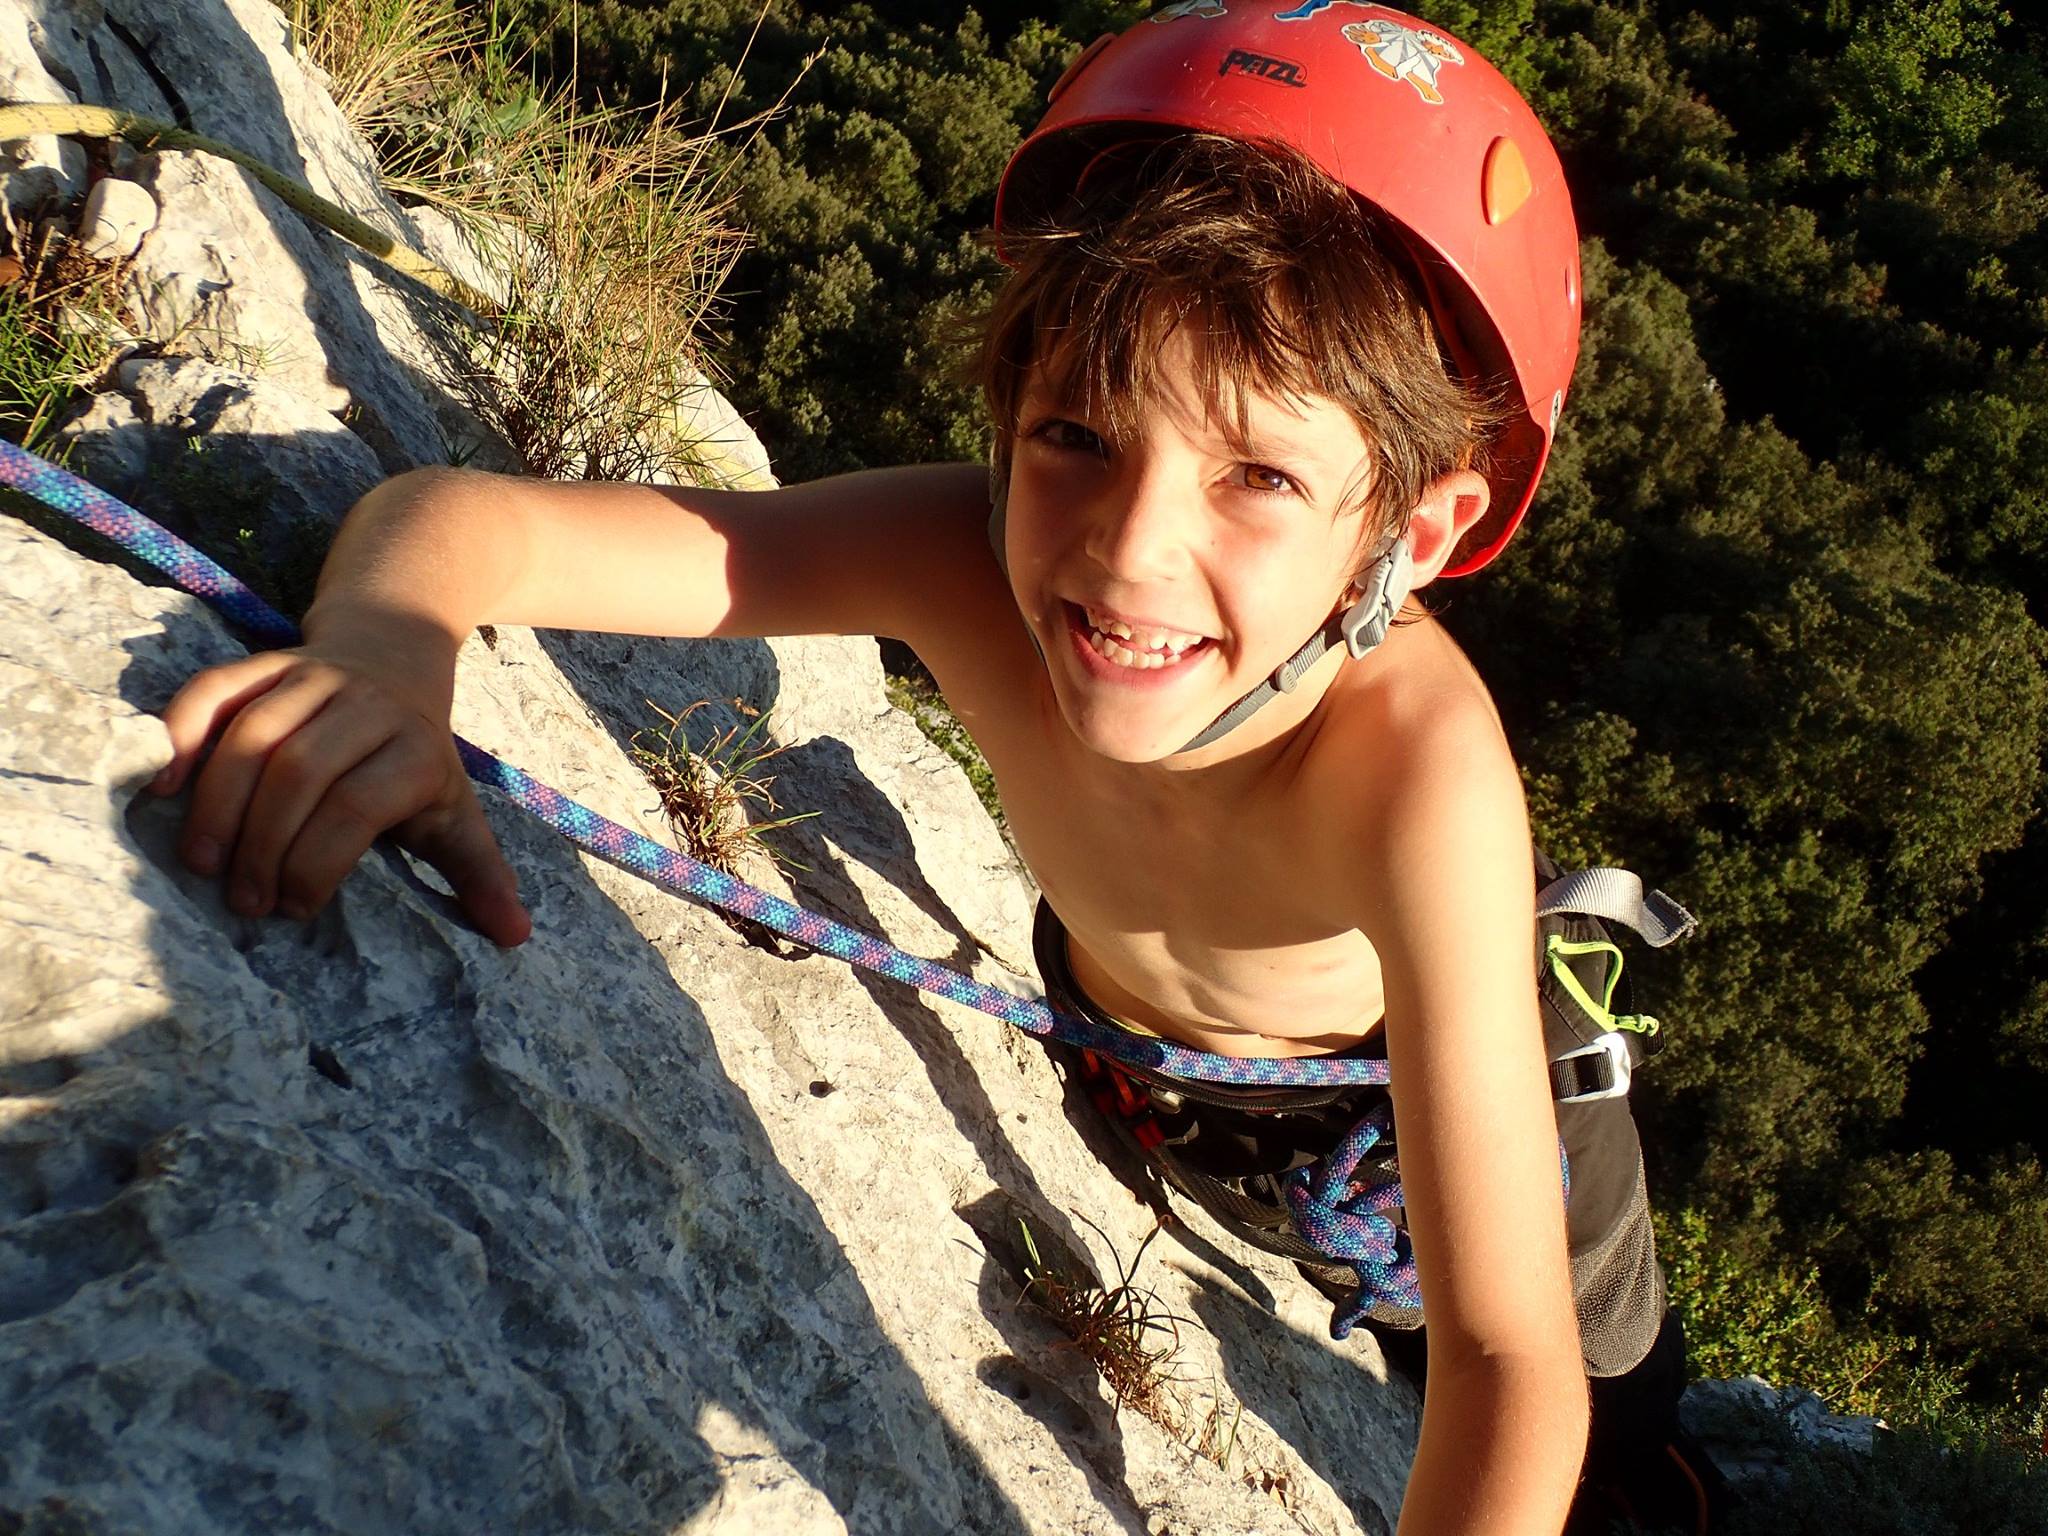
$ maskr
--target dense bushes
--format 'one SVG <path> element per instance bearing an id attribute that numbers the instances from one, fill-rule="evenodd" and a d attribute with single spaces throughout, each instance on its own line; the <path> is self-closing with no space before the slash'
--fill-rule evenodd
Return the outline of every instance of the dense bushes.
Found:
<path id="1" fill-rule="evenodd" d="M 1665 1194 L 1710 1212 L 1734 1255 L 1760 1275 L 1811 1264 L 1843 1329 L 1919 1340 L 1919 1357 L 1965 1376 L 1981 1402 L 2034 1399 L 2048 1383 L 2048 1297 L 2032 1279 L 2048 1258 L 2048 1215 L 2026 1106 L 2044 1085 L 2041 853 L 2042 666 L 2044 394 L 2034 386 L 2048 363 L 2048 208 L 2037 176 L 2048 126 L 2041 34 L 1968 0 L 1913 7 L 1887 2 L 1844 7 L 1547 4 L 1526 44 L 1543 110 L 1557 127 L 1591 235 L 1587 347 L 1556 468 L 1520 555 L 1451 613 L 1510 712 L 1546 833 L 1644 863 L 1703 911 L 1705 931 L 1663 979 L 1681 1030 L 1648 1091 Z"/>

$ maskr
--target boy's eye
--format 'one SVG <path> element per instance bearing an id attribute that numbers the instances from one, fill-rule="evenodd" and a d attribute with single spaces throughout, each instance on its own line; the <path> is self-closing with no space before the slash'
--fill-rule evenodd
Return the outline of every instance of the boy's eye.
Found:
<path id="1" fill-rule="evenodd" d="M 1282 472 L 1263 465 L 1249 464 L 1241 466 L 1242 482 L 1246 488 L 1263 493 L 1285 494 L 1297 492 L 1298 488 L 1292 477 Z"/>
<path id="2" fill-rule="evenodd" d="M 1086 427 L 1067 419 L 1053 418 L 1042 424 L 1031 434 L 1055 449 L 1101 455 L 1104 451 L 1104 445 L 1099 435 Z"/>

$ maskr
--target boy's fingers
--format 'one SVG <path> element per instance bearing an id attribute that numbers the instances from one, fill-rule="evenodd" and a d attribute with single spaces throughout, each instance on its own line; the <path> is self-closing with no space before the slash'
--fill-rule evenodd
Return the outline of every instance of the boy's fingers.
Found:
<path id="1" fill-rule="evenodd" d="M 446 771 L 431 748 L 412 736 L 390 736 L 330 782 L 295 832 L 277 870 L 275 894 L 286 916 L 303 919 L 320 910 L 382 832 L 401 827 L 447 790 Z"/>
<path id="2" fill-rule="evenodd" d="M 197 776 L 179 848 L 187 866 L 202 875 L 219 874 L 242 834 L 249 805 L 273 748 L 321 710 L 332 696 L 333 681 L 301 672 L 274 687 L 267 685 L 250 700 L 242 701 Z M 229 902 L 246 915 L 259 915 L 246 909 L 231 890 Z"/>
<path id="3" fill-rule="evenodd" d="M 281 898 L 301 917 L 317 909 L 378 834 L 416 811 L 435 786 L 432 778 L 404 776 L 405 763 L 385 761 L 398 724 L 389 713 L 343 708 L 340 697 L 331 697 L 325 707 L 276 745 L 262 764 L 235 843 L 230 874 L 230 904 L 244 916 L 260 916 Z M 319 856 L 309 859 L 301 853 L 301 844 L 317 822 Z"/>
<path id="4" fill-rule="evenodd" d="M 283 652 L 266 652 L 206 670 L 189 679 L 166 706 L 161 717 L 171 739 L 172 759 L 152 780 L 148 788 L 158 794 L 171 795 L 183 788 L 207 740 L 241 709 L 274 686 L 290 664 L 291 658 Z"/>
<path id="5" fill-rule="evenodd" d="M 421 760 L 423 743 L 408 739 L 390 740 L 330 787 L 286 853 L 277 884 L 284 915 L 305 918 L 322 908 L 380 833 L 392 828 L 401 842 L 444 874 L 471 922 L 495 943 L 509 947 L 526 941 L 532 924 L 518 897 L 515 877 L 496 844 L 474 794 L 449 749 L 444 764 Z M 434 803 L 420 810 L 422 786 L 442 788 Z"/>
<path id="6" fill-rule="evenodd" d="M 504 948 L 516 946 L 531 936 L 532 920 L 519 900 L 516 878 L 496 842 L 477 797 L 464 780 L 456 803 L 418 818 L 415 825 L 400 829 L 405 843 L 442 873 L 454 890 L 464 912 L 481 932 Z"/>

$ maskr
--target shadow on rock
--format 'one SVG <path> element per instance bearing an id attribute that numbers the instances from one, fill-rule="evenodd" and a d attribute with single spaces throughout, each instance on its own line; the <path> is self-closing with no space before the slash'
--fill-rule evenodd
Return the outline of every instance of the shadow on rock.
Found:
<path id="1" fill-rule="evenodd" d="M 989 1356 L 976 1364 L 977 1379 L 1008 1398 L 1043 1425 L 1076 1468 L 1104 1490 L 1103 1508 L 1118 1512 L 1125 1529 L 1138 1536 L 1146 1531 L 1136 1514 L 1141 1502 L 1128 1484 L 1127 1460 L 1117 1406 L 1105 1397 L 1098 1367 L 1029 1295 L 1032 1263 L 1022 1235 L 1028 1226 L 1042 1262 L 1057 1273 L 1078 1277 L 1094 1274 L 1088 1258 L 1045 1228 L 1035 1212 L 999 1189 L 956 1211 L 980 1241 L 983 1261 L 976 1297 L 1010 1352 Z"/>
<path id="2" fill-rule="evenodd" d="M 493 798 L 489 811 L 543 936 L 505 953 L 458 925 L 391 848 L 374 850 L 315 924 L 239 920 L 172 856 L 182 806 L 143 796 L 115 809 L 75 855 L 103 936 L 89 977 L 45 972 L 43 1047 L 1 1057 L 13 1109 L 0 1138 L 10 1200 L 0 1215 L 0 1478 L 22 1508 L 59 1495 L 125 1529 L 668 1530 L 728 1504 L 753 1528 L 1023 1532 L 1028 1526 L 977 1457 L 935 1411 L 804 1190 L 786 1176 L 746 1098 L 724 1075 L 703 1013 L 563 840 Z M 209 621 L 174 606 L 124 671 L 73 695 L 133 730 L 111 695 L 160 708 L 179 669 L 161 660 L 233 650 Z"/>
<path id="3" fill-rule="evenodd" d="M 1416 1394 L 1402 1377 L 1371 1374 L 1355 1351 L 1333 1352 L 1225 1285 L 1199 1287 L 1191 1303 L 1198 1322 L 1215 1338 L 1230 1392 L 1283 1439 L 1342 1499 L 1366 1532 L 1388 1536 L 1396 1523 L 1413 1454 L 1419 1411 Z"/>

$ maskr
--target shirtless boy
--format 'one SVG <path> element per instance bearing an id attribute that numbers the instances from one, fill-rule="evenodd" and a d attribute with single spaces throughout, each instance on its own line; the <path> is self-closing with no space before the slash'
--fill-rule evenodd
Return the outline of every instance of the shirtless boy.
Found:
<path id="1" fill-rule="evenodd" d="M 165 712 L 176 756 L 154 787 L 193 792 L 181 853 L 197 872 L 224 875 L 237 912 L 308 917 L 387 829 L 446 873 L 472 921 L 502 945 L 523 942 L 531 926 L 447 735 L 456 649 L 484 622 L 676 635 L 877 634 L 914 646 L 993 768 L 1019 849 L 1047 897 L 1052 962 L 1084 1003 L 1130 1027 L 1223 1055 L 1292 1056 L 1383 1050 L 1392 1067 L 1405 1211 L 1428 1322 L 1425 1411 L 1402 1532 L 1556 1532 L 1567 1519 L 1587 1442 L 1587 1370 L 1626 1378 L 1657 1334 L 1661 1283 L 1630 1357 L 1596 1362 L 1576 1314 L 1552 1091 L 1531 968 L 1532 850 L 1518 775 L 1484 684 L 1408 591 L 1486 563 L 1533 496 L 1577 346 L 1577 243 L 1556 157 L 1526 106 L 1483 60 L 1398 12 L 1342 1 L 1287 10 L 1235 1 L 1170 9 L 1082 59 L 1005 177 L 997 233 L 1010 274 L 980 360 L 995 429 L 994 465 L 873 471 L 766 493 L 535 482 L 439 469 L 402 475 L 363 499 L 340 532 L 297 650 L 254 656 L 195 677 Z M 1412 29 L 1435 43 L 1431 91 L 1365 56 Z M 1642 1209 L 1632 1130 L 1615 1209 Z"/>

